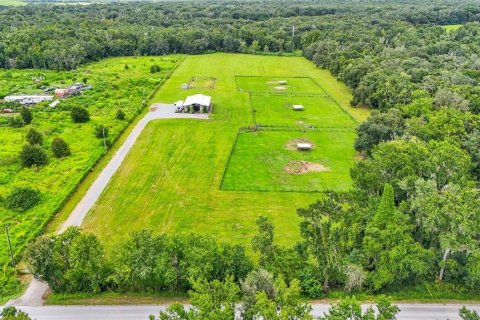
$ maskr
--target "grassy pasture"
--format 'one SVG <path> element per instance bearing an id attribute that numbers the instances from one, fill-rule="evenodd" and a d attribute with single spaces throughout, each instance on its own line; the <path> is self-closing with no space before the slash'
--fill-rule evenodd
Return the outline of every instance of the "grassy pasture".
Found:
<path id="1" fill-rule="evenodd" d="M 315 80 L 307 80 L 308 92 L 314 89 L 321 93 L 323 88 L 358 120 L 365 119 L 369 111 L 352 109 L 349 105 L 351 98 L 349 90 L 326 71 L 318 69 L 305 58 L 261 56 L 219 53 L 210 55 L 188 56 L 150 102 L 174 102 L 194 93 L 204 93 L 212 96 L 213 112 L 209 121 L 187 119 L 158 120 L 148 125 L 101 197 L 84 222 L 84 228 L 95 233 L 110 246 L 130 232 L 148 227 L 156 232 L 198 232 L 212 235 L 220 240 L 248 244 L 255 229 L 255 220 L 260 214 L 269 217 L 276 226 L 277 241 L 282 244 L 291 244 L 299 238 L 296 209 L 308 205 L 320 197 L 319 193 L 228 191 L 220 189 L 223 175 L 240 128 L 254 125 L 249 93 L 237 88 L 239 78 L 259 78 L 251 75 L 268 75 L 269 79 L 285 79 L 308 76 Z M 208 75 L 216 78 L 216 87 L 212 90 L 191 89 L 182 91 L 181 84 L 186 83 L 195 75 Z M 346 154 L 345 173 L 353 161 L 353 134 L 348 132 L 350 142 L 343 146 L 351 152 Z M 320 145 L 329 138 L 319 133 L 312 133 L 312 139 L 317 139 Z M 296 136 L 294 132 L 282 133 L 277 139 L 282 147 L 284 137 Z M 344 114 L 339 116 L 347 123 L 352 120 Z M 269 132 L 264 135 L 276 137 L 277 133 Z M 342 114 L 342 110 L 337 106 L 334 112 Z M 260 83 L 266 84 L 267 80 L 263 78 Z M 245 90 L 249 88 L 241 82 Z M 346 180 L 345 187 L 350 184 Z"/>
<path id="2" fill-rule="evenodd" d="M 455 24 L 451 25 L 445 25 L 441 27 L 448 32 L 460 29 L 460 28 L 464 26 L 461 24 Z"/>
<path id="3" fill-rule="evenodd" d="M 290 95 L 266 95 L 262 94 L 258 95 L 254 94 L 251 98 L 252 107 L 256 124 L 260 126 L 288 126 L 293 127 L 295 126 L 302 127 L 347 128 L 354 128 L 356 124 L 351 115 L 344 111 L 331 99 L 327 96 L 318 95 L 314 96 Z M 304 105 L 304 111 L 294 111 L 292 105 Z"/>
<path id="4" fill-rule="evenodd" d="M 0 0 L 0 6 L 20 6 L 27 5 L 27 2 L 16 0 Z"/>
<path id="5" fill-rule="evenodd" d="M 286 77 L 264 76 L 236 76 L 237 87 L 239 91 L 268 93 L 285 94 L 297 94 L 301 93 L 320 94 L 324 94 L 324 90 L 310 77 Z"/>
<path id="6" fill-rule="evenodd" d="M 114 139 L 142 109 L 142 102 L 163 80 L 180 57 L 170 57 L 114 58 L 87 65 L 70 72 L 63 72 L 39 70 L 0 70 L 0 97 L 15 92 L 37 93 L 42 91 L 39 86 L 56 87 L 63 87 L 78 81 L 86 81 L 94 87 L 80 95 L 64 100 L 53 109 L 45 103 L 32 107 L 34 119 L 31 125 L 20 128 L 8 127 L 5 116 L 0 118 L 0 135 L 2 142 L 0 146 L 0 195 L 7 196 L 14 187 L 30 186 L 41 191 L 41 202 L 33 208 L 20 214 L 7 209 L 0 200 L 0 225 L 2 226 L 0 238 L 0 266 L 5 267 L 9 259 L 6 240 L 3 231 L 3 224 L 9 224 L 13 248 L 17 255 L 21 252 L 26 243 L 43 231 L 46 225 L 94 164 L 104 153 L 102 142 L 94 136 L 95 125 L 103 124 L 109 128 L 109 139 Z M 32 126 L 44 135 L 43 145 L 49 156 L 49 164 L 41 168 L 22 168 L 17 156 L 25 142 L 25 134 Z M 54 158 L 50 150 L 51 141 L 57 136 L 63 138 L 70 146 L 72 155 L 63 159 Z M 72 106 L 83 106 L 89 110 L 91 117 L 90 122 L 83 124 L 72 123 L 69 111 Z M 163 72 L 151 74 L 149 70 L 152 63 L 162 65 Z M 114 118 L 118 109 L 123 109 L 128 120 L 121 121 Z M 9 293 L 2 292 L 0 287 L 0 301 Z M 0 275 L 0 286 L 3 280 Z"/>
<path id="7" fill-rule="evenodd" d="M 257 131 L 240 133 L 236 142 L 234 150 L 222 183 L 222 189 L 229 190 L 245 190 L 292 191 L 301 191 L 348 190 L 351 185 L 349 173 L 352 166 L 355 153 L 352 146 L 355 136 L 353 131 L 342 132 L 336 131 L 317 132 Z M 310 172 L 302 174 L 292 174 L 288 172 L 289 164 L 293 161 L 306 161 L 324 166 L 327 171 L 319 172 Z M 312 142 L 315 146 L 311 151 L 300 151 L 287 147 L 290 141 L 305 139 Z"/>

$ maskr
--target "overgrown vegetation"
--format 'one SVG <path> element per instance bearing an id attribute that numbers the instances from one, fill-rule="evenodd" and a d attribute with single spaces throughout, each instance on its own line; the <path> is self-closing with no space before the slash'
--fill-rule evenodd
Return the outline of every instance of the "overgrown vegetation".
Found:
<path id="1" fill-rule="evenodd" d="M 23 212 L 31 208 L 37 204 L 40 200 L 40 195 L 39 191 L 28 187 L 24 188 L 15 188 L 5 199 L 5 206 L 9 209 L 18 212 Z"/>
<path id="2" fill-rule="evenodd" d="M 49 107 L 47 102 L 38 104 L 27 109 L 14 107 L 16 111 L 28 112 L 32 117 L 31 124 L 17 116 L 0 117 L 0 135 L 2 139 L 0 146 L 0 192 L 5 200 L 0 203 L 0 225 L 9 224 L 12 244 L 15 255 L 19 255 L 25 244 L 39 235 L 64 202 L 104 153 L 104 143 L 95 137 L 94 132 L 96 126 L 102 124 L 108 127 L 107 146 L 117 139 L 119 135 L 136 115 L 144 109 L 147 97 L 164 79 L 179 58 L 174 56 L 157 58 L 123 58 L 106 60 L 95 64 L 87 65 L 73 72 L 59 72 L 32 70 L 0 70 L 0 87 L 1 95 L 17 92 L 34 93 L 42 92 L 41 86 L 63 88 L 85 77 L 93 87 L 82 94 L 64 99 L 54 108 Z M 0 276 L 0 301 L 18 291 L 19 287 L 13 277 L 13 270 L 6 264 L 9 260 L 8 247 L 5 236 L 0 236 L 0 264 L 3 271 Z M 72 110 L 81 110 L 78 115 L 90 114 L 90 121 L 86 123 L 75 123 L 70 117 Z M 162 71 L 152 76 L 149 71 L 152 63 L 162 65 Z M 18 126 L 9 126 L 8 120 L 17 118 L 22 123 Z M 125 120 L 116 120 L 116 111 L 122 108 Z M 131 64 L 131 69 L 127 70 L 123 67 L 125 63 Z M 25 185 L 32 189 L 25 189 Z"/>

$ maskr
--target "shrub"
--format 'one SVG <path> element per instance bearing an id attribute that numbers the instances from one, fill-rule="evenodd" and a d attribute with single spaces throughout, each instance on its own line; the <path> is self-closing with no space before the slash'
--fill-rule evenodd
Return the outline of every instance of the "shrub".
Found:
<path id="1" fill-rule="evenodd" d="M 23 212 L 31 208 L 37 204 L 40 200 L 40 192 L 31 188 L 27 187 L 28 188 L 16 188 L 6 197 L 5 202 L 5 206 L 10 209 L 17 212 Z"/>
<path id="2" fill-rule="evenodd" d="M 29 143 L 32 145 L 41 145 L 43 142 L 43 138 L 42 134 L 38 131 L 32 128 L 30 128 L 27 132 L 27 133 L 25 137 L 28 143 Z"/>
<path id="3" fill-rule="evenodd" d="M 96 126 L 95 131 L 95 136 L 98 138 L 103 138 L 108 136 L 108 128 L 101 124 L 101 125 Z"/>
<path id="4" fill-rule="evenodd" d="M 71 153 L 70 149 L 67 143 L 62 139 L 56 136 L 53 140 L 51 147 L 53 153 L 55 157 L 60 158 L 62 158 L 70 155 Z"/>
<path id="5" fill-rule="evenodd" d="M 41 166 L 46 165 L 48 162 L 48 158 L 46 153 L 40 146 L 36 145 L 26 144 L 23 148 L 20 154 L 20 159 L 24 167 Z"/>
<path id="6" fill-rule="evenodd" d="M 24 123 L 21 117 L 15 116 L 11 117 L 10 116 L 8 123 L 9 126 L 15 128 L 19 128 L 24 126 Z"/>
<path id="7" fill-rule="evenodd" d="M 31 318 L 24 312 L 15 308 L 16 307 L 11 306 L 7 306 L 1 311 L 0 315 L 0 319 L 5 320 L 31 320 Z"/>
<path id="8" fill-rule="evenodd" d="M 73 107 L 71 111 L 71 117 L 74 123 L 84 123 L 89 121 L 90 120 L 90 116 L 88 112 L 85 108 L 81 107 Z"/>
<path id="9" fill-rule="evenodd" d="M 153 64 L 150 68 L 150 73 L 154 73 L 162 71 L 161 70 L 161 69 L 159 65 L 154 64 L 154 66 Z"/>
<path id="10" fill-rule="evenodd" d="M 23 107 L 20 112 L 21 117 L 24 123 L 26 124 L 30 124 L 32 122 L 33 118 L 33 116 L 31 110 L 25 107 Z"/>
<path id="11" fill-rule="evenodd" d="M 125 120 L 126 116 L 123 110 L 119 109 L 118 108 L 116 115 L 116 119 L 119 120 Z"/>

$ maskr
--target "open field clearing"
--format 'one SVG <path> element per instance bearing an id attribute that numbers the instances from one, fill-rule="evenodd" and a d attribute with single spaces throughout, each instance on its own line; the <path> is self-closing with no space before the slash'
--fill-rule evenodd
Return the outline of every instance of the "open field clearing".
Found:
<path id="1" fill-rule="evenodd" d="M 44 92 L 40 87 L 63 87 L 82 80 L 93 87 L 80 94 L 63 100 L 54 108 L 49 107 L 47 101 L 32 107 L 33 119 L 32 123 L 19 128 L 9 126 L 8 118 L 18 117 L 18 113 L 0 119 L 0 135 L 2 139 L 0 146 L 0 194 L 6 196 L 16 187 L 30 187 L 40 192 L 40 202 L 34 207 L 23 212 L 17 212 L 7 208 L 4 201 L 0 204 L 0 225 L 9 224 L 13 249 L 16 254 L 20 253 L 26 243 L 42 232 L 47 224 L 92 167 L 103 156 L 104 148 L 102 140 L 95 137 L 95 127 L 101 124 L 108 128 L 107 144 L 116 139 L 134 117 L 143 109 L 142 102 L 163 80 L 179 58 L 174 56 L 158 58 L 114 58 L 83 66 L 75 71 L 67 72 L 28 70 L 0 70 L 0 96 L 15 93 L 33 93 Z M 40 168 L 23 168 L 19 159 L 19 153 L 26 142 L 25 135 L 30 128 L 34 128 L 44 136 L 41 146 L 46 152 L 49 159 L 47 165 Z M 66 141 L 71 151 L 71 155 L 64 158 L 57 158 L 52 155 L 51 144 L 54 137 L 60 137 Z M 88 123 L 74 123 L 70 116 L 70 109 L 75 106 L 85 107 L 89 111 L 91 119 Z M 0 240 L 0 265 L 4 268 L 9 260 L 8 247 L 3 231 Z M 152 63 L 162 65 L 162 72 L 151 74 L 149 70 Z M 125 114 L 125 120 L 116 119 L 116 113 L 120 108 Z"/>
<path id="2" fill-rule="evenodd" d="M 228 191 L 219 189 L 236 138 L 240 128 L 254 125 L 249 92 L 237 90 L 238 79 L 245 75 L 249 79 L 254 75 L 268 74 L 272 80 L 308 76 L 316 81 L 308 80 L 319 93 L 324 89 L 342 106 L 332 110 L 339 114 L 339 125 L 349 124 L 351 128 L 341 140 L 345 143 L 341 152 L 345 162 L 341 175 L 347 175 L 338 189 L 349 187 L 348 171 L 354 160 L 353 145 L 353 132 L 354 122 L 341 110 L 353 110 L 348 103 L 350 97 L 348 89 L 325 71 L 319 70 L 304 58 L 255 56 L 232 54 L 215 54 L 200 56 L 189 56 L 150 102 L 174 102 L 194 93 L 204 93 L 212 96 L 213 112 L 209 121 L 199 121 L 187 119 L 157 120 L 149 124 L 96 205 L 84 221 L 84 228 L 97 234 L 109 246 L 129 232 L 145 228 L 160 232 L 181 231 L 211 234 L 222 240 L 248 244 L 255 229 L 255 219 L 260 215 L 268 216 L 275 224 L 279 243 L 290 244 L 298 239 L 298 219 L 296 209 L 307 205 L 319 198 L 320 193 Z M 181 85 L 194 77 L 216 77 L 215 89 L 210 90 L 194 89 L 181 89 Z M 278 136 L 279 145 L 265 143 L 266 151 L 284 150 L 283 139 L 298 137 L 296 132 L 269 132 L 265 135 Z M 320 133 L 311 133 L 319 145 L 327 142 L 328 138 Z M 367 116 L 366 110 L 356 110 L 351 114 L 359 121 Z M 327 161 L 333 167 L 336 160 L 332 158 Z M 269 175 L 270 183 L 277 183 Z M 236 180 L 232 175 L 231 181 Z"/>
<path id="3" fill-rule="evenodd" d="M 239 133 L 222 185 L 222 189 L 229 190 L 294 191 L 308 192 L 313 191 L 336 190 L 342 191 L 350 189 L 350 171 L 355 153 L 351 145 L 354 140 L 355 135 L 353 131 L 346 132 L 338 131 L 315 132 L 263 131 Z M 307 142 L 313 144 L 313 149 L 306 151 L 297 150 L 296 142 Z"/>
<path id="4" fill-rule="evenodd" d="M 450 25 L 445 25 L 441 27 L 447 31 L 447 32 L 457 30 L 464 26 L 461 24 L 454 24 Z"/>
<path id="5" fill-rule="evenodd" d="M 310 77 L 286 77 L 264 76 L 237 76 L 236 78 L 238 90 L 240 91 L 283 94 L 324 94 L 324 90 Z"/>
<path id="6" fill-rule="evenodd" d="M 256 125 L 261 126 L 281 126 L 307 128 L 315 127 L 320 128 L 354 128 L 356 123 L 350 114 L 346 112 L 334 101 L 327 96 L 313 96 L 291 95 L 286 96 L 280 95 L 275 95 L 253 94 L 251 97 L 252 109 Z M 302 105 L 305 109 L 297 112 L 293 108 L 294 105 Z"/>
<path id="7" fill-rule="evenodd" d="M 27 2 L 20 1 L 16 0 L 0 0 L 0 6 L 20 6 L 27 5 Z"/>

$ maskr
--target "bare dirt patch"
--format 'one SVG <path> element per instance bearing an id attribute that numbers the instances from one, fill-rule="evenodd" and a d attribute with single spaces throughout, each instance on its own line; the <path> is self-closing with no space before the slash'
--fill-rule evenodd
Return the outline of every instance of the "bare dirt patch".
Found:
<path id="1" fill-rule="evenodd" d="M 203 76 L 193 76 L 188 83 L 188 89 L 207 89 L 211 90 L 215 89 L 216 85 L 216 81 L 217 79 L 213 77 Z"/>
<path id="2" fill-rule="evenodd" d="M 355 156 L 355 160 L 358 161 L 364 160 L 365 158 L 364 154 L 357 152 Z"/>
<path id="3" fill-rule="evenodd" d="M 301 138 L 297 139 L 293 139 L 289 141 L 288 142 L 285 146 L 286 149 L 291 150 L 297 150 L 297 144 L 300 143 L 307 143 L 311 144 L 313 150 L 314 148 L 315 150 L 315 144 L 310 140 L 306 138 Z"/>
<path id="4" fill-rule="evenodd" d="M 285 86 L 281 85 L 283 86 L 277 86 L 273 88 L 277 90 L 283 91 L 287 89 L 287 86 Z"/>
<path id="5" fill-rule="evenodd" d="M 294 161 L 290 161 L 286 167 L 285 166 L 285 171 L 290 174 L 305 174 L 311 172 L 323 172 L 330 171 L 330 168 L 318 163 L 316 163 L 305 161 L 300 160 L 296 160 Z"/>

